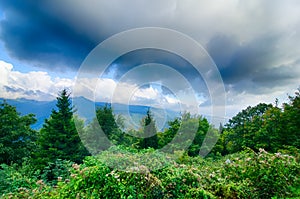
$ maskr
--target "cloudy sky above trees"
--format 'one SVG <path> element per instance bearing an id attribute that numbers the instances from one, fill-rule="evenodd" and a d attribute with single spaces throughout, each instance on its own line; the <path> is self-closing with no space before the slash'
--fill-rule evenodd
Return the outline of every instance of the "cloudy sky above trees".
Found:
<path id="1" fill-rule="evenodd" d="M 118 33 L 135 28 L 152 27 L 159 27 L 171 29 L 183 33 L 201 44 L 215 63 L 222 77 L 226 93 L 226 116 L 230 117 L 242 108 L 262 102 L 274 103 L 276 96 L 282 102 L 287 99 L 287 94 L 293 94 L 300 84 L 300 0 L 253 0 L 249 1 L 231 0 L 189 0 L 185 1 L 173 0 L 111 0 L 107 1 L 89 0 L 84 1 L 68 0 L 49 0 L 37 1 L 10 0 L 0 2 L 0 98 L 17 98 L 22 97 L 39 100 L 50 100 L 54 99 L 58 91 L 66 87 L 72 89 L 78 71 L 83 61 L 94 47 L 111 36 Z M 137 72 L 131 81 L 118 83 L 117 79 L 138 65 L 156 61 L 174 68 L 193 84 L 199 102 L 205 112 L 210 105 L 209 101 L 210 95 L 204 84 L 195 74 L 192 66 L 178 56 L 171 53 L 147 49 L 143 51 L 133 52 L 122 56 L 112 64 L 105 76 L 99 80 L 91 79 L 85 83 L 90 86 L 97 84 L 96 101 L 102 101 L 109 100 L 111 93 L 118 86 L 124 89 L 134 87 L 148 74 L 144 71 Z M 131 103 L 144 104 L 151 104 L 169 108 L 178 103 L 177 94 L 171 92 L 158 82 L 158 85 L 146 85 L 137 89 L 131 99 Z M 128 103 L 119 93 L 117 102 Z M 177 85 L 179 94 L 186 92 Z M 88 92 L 88 86 L 83 91 Z M 172 79 L 174 86 L 176 81 Z"/>

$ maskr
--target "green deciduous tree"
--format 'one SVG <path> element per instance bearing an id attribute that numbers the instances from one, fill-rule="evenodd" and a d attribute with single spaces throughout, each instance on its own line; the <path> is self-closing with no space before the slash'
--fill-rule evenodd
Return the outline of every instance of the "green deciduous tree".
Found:
<path id="1" fill-rule="evenodd" d="M 169 152 L 173 152 L 178 151 L 187 150 L 187 154 L 190 156 L 198 156 L 201 148 L 205 150 L 205 149 L 210 150 L 211 141 L 218 136 L 218 130 L 209 125 L 207 119 L 201 116 L 197 115 L 192 115 L 187 112 L 182 114 L 181 118 L 177 118 L 169 122 L 169 128 L 163 133 L 159 133 L 159 149 L 169 144 Z M 203 142 L 206 137 L 206 143 Z M 210 132 L 209 136 L 208 136 L 207 132 Z"/>
<path id="2" fill-rule="evenodd" d="M 240 112 L 235 116 L 231 119 L 229 121 L 226 126 L 227 133 L 223 134 L 229 137 L 222 140 L 228 140 L 226 141 L 229 145 L 226 150 L 230 153 L 241 151 L 244 147 L 248 147 L 254 149 L 258 149 L 259 147 L 257 142 L 257 138 L 261 136 L 260 131 L 264 120 L 263 115 L 274 106 L 270 104 L 261 103 L 253 107 L 250 106 Z M 267 140 L 260 140 L 260 142 L 264 142 Z"/>
<path id="3" fill-rule="evenodd" d="M 283 106 L 284 111 L 283 112 L 283 118 L 282 120 L 283 124 L 282 128 L 284 132 L 283 138 L 286 145 L 296 146 L 294 147 L 300 148 L 300 88 L 295 92 L 295 96 L 289 96 L 289 103 L 285 103 Z"/>
<path id="4" fill-rule="evenodd" d="M 203 116 L 199 116 L 197 117 L 198 123 L 198 128 L 191 146 L 189 147 L 188 151 L 188 155 L 193 156 L 198 156 L 199 154 L 200 149 L 203 143 L 203 141 L 206 136 L 209 129 L 213 130 L 212 126 L 211 128 L 206 118 L 202 117 Z M 204 144 L 206 144 L 205 142 Z"/>
<path id="5" fill-rule="evenodd" d="M 28 157 L 31 153 L 34 148 L 34 144 L 36 133 L 35 131 L 31 129 L 30 125 L 35 124 L 36 120 L 33 114 L 22 116 L 17 112 L 16 108 L 4 102 L 0 104 L 0 163 L 10 164 L 13 163 L 21 163 L 23 157 Z"/>
<path id="6" fill-rule="evenodd" d="M 255 149 L 263 148 L 268 151 L 273 152 L 275 152 L 283 146 L 285 141 L 284 140 L 284 136 L 285 132 L 282 127 L 283 121 L 283 113 L 281 109 L 279 107 L 275 106 L 267 110 L 261 118 L 262 122 L 260 129 L 257 131 L 253 139 L 256 144 L 255 145 Z"/>
<path id="7" fill-rule="evenodd" d="M 169 124 L 169 128 L 164 131 L 163 133 L 159 133 L 158 135 L 159 141 L 159 148 L 162 148 L 172 141 L 173 139 L 176 135 L 181 125 L 181 121 L 180 118 L 176 118 L 172 121 L 169 121 L 168 124 Z"/>

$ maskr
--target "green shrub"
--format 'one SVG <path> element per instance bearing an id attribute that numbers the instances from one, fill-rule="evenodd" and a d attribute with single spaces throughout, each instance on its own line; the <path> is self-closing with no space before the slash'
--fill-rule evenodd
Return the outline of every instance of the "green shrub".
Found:
<path id="1" fill-rule="evenodd" d="M 300 167 L 296 157 L 280 153 L 271 154 L 262 149 L 257 153 L 251 150 L 226 156 L 218 159 L 204 159 L 200 157 L 185 157 L 177 162 L 169 161 L 166 167 L 151 171 L 148 166 L 142 165 L 143 161 L 138 164 L 133 162 L 143 156 L 149 150 L 133 153 L 122 153 L 118 150 L 112 149 L 116 151 L 110 157 L 110 162 L 117 163 L 118 159 L 123 158 L 131 161 L 134 165 L 125 165 L 123 170 L 112 168 L 103 163 L 103 160 L 108 160 L 108 153 L 98 157 L 87 157 L 82 165 L 75 164 L 69 165 L 70 162 L 63 162 L 57 163 L 57 168 L 50 171 L 57 177 L 57 184 L 53 183 L 48 183 L 36 177 L 38 175 L 32 172 L 27 175 L 23 175 L 26 171 L 31 169 L 28 165 L 20 168 L 9 167 L 4 165 L 2 170 L 0 170 L 0 177 L 6 180 L 0 182 L 2 193 L 5 193 L 4 198 L 122 198 L 223 198 L 287 198 L 300 197 L 299 186 Z M 158 153 L 154 155 L 157 159 L 152 163 L 159 164 L 156 161 L 162 158 L 162 162 L 167 161 L 163 155 Z M 178 156 L 177 152 L 174 156 Z"/>
<path id="2" fill-rule="evenodd" d="M 57 184 L 58 177 L 60 179 L 65 179 L 69 177 L 70 176 L 70 172 L 69 170 L 73 162 L 66 160 L 57 159 L 55 162 L 49 162 L 46 167 L 42 170 L 40 177 L 43 181 L 50 185 L 54 185 Z"/>
<path id="3" fill-rule="evenodd" d="M 19 190 L 20 189 L 28 190 L 36 187 L 37 176 L 39 175 L 39 171 L 36 171 L 29 165 L 25 161 L 21 167 L 16 164 L 9 166 L 5 164 L 1 164 L 0 167 L 0 195 L 11 192 L 15 192 Z"/>

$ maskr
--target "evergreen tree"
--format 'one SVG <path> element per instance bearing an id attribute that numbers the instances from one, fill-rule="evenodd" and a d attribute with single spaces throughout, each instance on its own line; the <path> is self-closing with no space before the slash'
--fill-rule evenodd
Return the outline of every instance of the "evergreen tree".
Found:
<path id="1" fill-rule="evenodd" d="M 96 154 L 103 150 L 105 150 L 111 146 L 113 144 L 121 144 L 123 141 L 123 134 L 120 129 L 119 129 L 114 116 L 112 108 L 109 104 L 107 104 L 103 107 L 98 107 L 96 111 L 96 118 L 93 119 L 91 123 L 87 126 L 86 130 L 83 136 L 83 140 L 85 144 L 88 148 L 89 150 L 92 154 Z"/>
<path id="2" fill-rule="evenodd" d="M 144 137 L 141 141 L 140 147 L 143 148 L 148 148 L 150 147 L 156 149 L 158 148 L 158 138 L 156 133 L 157 133 L 155 122 L 151 114 L 150 109 L 148 109 L 146 117 L 143 120 L 143 133 Z"/>
<path id="3" fill-rule="evenodd" d="M 0 104 L 0 164 L 3 163 L 7 164 L 16 163 L 21 163 L 23 157 L 28 157 L 31 153 L 34 148 L 34 143 L 36 136 L 36 132 L 31 129 L 30 125 L 34 124 L 36 121 L 33 114 L 22 116 L 17 112 L 16 108 L 4 102 Z"/>
<path id="4" fill-rule="evenodd" d="M 57 98 L 57 110 L 53 109 L 50 118 L 45 120 L 45 123 L 40 131 L 40 134 L 38 139 L 39 149 L 36 154 L 39 164 L 45 165 L 49 162 L 54 162 L 58 159 L 70 160 L 76 162 L 80 163 L 84 157 L 84 156 L 88 154 L 87 150 L 83 147 L 75 125 L 73 115 L 74 111 L 70 101 L 70 95 L 64 88 L 59 94 Z"/>
<path id="5" fill-rule="evenodd" d="M 97 107 L 96 114 L 97 120 L 100 126 L 105 134 L 114 144 L 118 144 L 122 139 L 122 134 L 116 122 L 115 115 L 113 114 L 113 110 L 110 104 L 106 104 L 104 107 L 98 108 Z"/>

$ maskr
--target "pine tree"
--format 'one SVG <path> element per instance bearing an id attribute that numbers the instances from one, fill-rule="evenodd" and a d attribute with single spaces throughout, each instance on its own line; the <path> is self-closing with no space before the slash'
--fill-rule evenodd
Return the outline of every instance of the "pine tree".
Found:
<path id="1" fill-rule="evenodd" d="M 150 147 L 156 149 L 158 148 L 158 138 L 156 133 L 157 133 L 155 122 L 151 114 L 150 109 L 148 109 L 147 114 L 143 121 L 143 129 L 144 137 L 141 142 L 140 146 L 142 147 L 140 148 L 148 148 Z"/>
<path id="2" fill-rule="evenodd" d="M 121 130 L 119 128 L 116 122 L 111 105 L 107 104 L 106 103 L 104 107 L 98 107 L 96 111 L 96 118 L 93 119 L 91 123 L 87 126 L 86 130 L 82 137 L 85 144 L 93 155 L 95 155 L 104 150 L 108 149 L 113 144 L 117 145 L 122 143 L 123 141 L 123 134 Z"/>
<path id="3" fill-rule="evenodd" d="M 57 110 L 53 109 L 50 118 L 45 120 L 45 123 L 40 131 L 38 142 L 40 148 L 36 155 L 39 161 L 39 164 L 45 165 L 49 162 L 54 162 L 58 159 L 69 160 L 80 163 L 84 157 L 84 156 L 88 154 L 87 150 L 83 147 L 75 125 L 73 115 L 74 111 L 70 101 L 70 95 L 65 88 L 59 94 L 57 98 Z"/>
<path id="4" fill-rule="evenodd" d="M 121 137 L 121 133 L 119 128 L 117 124 L 115 119 L 115 115 L 113 114 L 113 110 L 110 104 L 105 104 L 105 106 L 100 108 L 97 108 L 96 113 L 97 120 L 103 131 L 108 138 L 116 145 Z"/>

